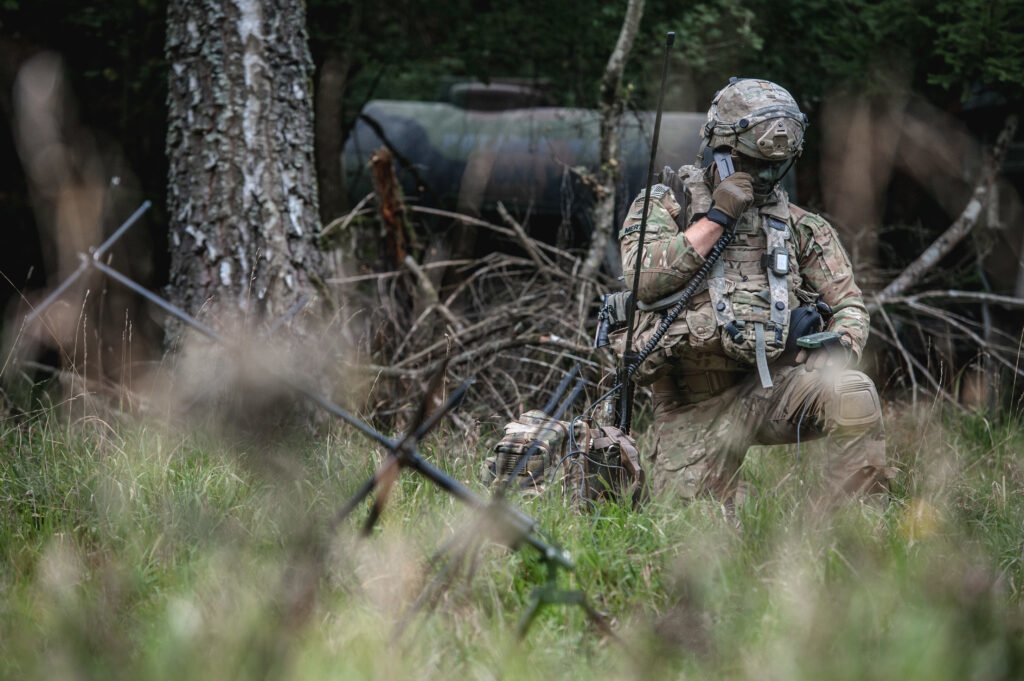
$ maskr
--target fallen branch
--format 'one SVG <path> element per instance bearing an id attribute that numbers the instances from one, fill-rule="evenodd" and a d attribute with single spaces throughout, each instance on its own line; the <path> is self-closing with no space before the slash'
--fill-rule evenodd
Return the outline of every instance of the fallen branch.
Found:
<path id="1" fill-rule="evenodd" d="M 367 210 L 363 210 L 368 202 L 375 196 L 375 192 L 370 192 L 359 201 L 353 209 L 344 215 L 333 220 L 321 230 L 319 237 L 322 239 L 334 231 L 344 232 L 355 218 L 361 215 L 369 214 L 371 211 Z"/>
<path id="2" fill-rule="evenodd" d="M 905 292 L 914 285 L 967 235 L 976 224 L 992 192 L 992 187 L 1017 127 L 1017 117 L 1010 114 L 985 165 L 971 198 L 956 221 L 895 279 L 877 295 L 869 305 L 869 310 L 873 310 Z"/>
<path id="3" fill-rule="evenodd" d="M 423 206 L 411 205 L 407 208 L 412 212 L 450 218 L 468 224 L 485 228 L 513 239 L 517 237 L 512 229 L 504 227 L 470 216 L 461 213 Z M 534 240 L 536 247 L 547 252 L 572 261 L 578 261 L 577 257 L 568 252 L 549 244 Z"/>
<path id="4" fill-rule="evenodd" d="M 893 343 L 905 362 L 907 367 L 907 374 L 910 379 L 912 386 L 912 405 L 916 407 L 917 399 L 919 388 L 916 378 L 915 370 L 910 353 L 899 339 L 899 335 L 889 315 L 883 306 L 879 310 L 886 325 L 892 334 Z"/>
<path id="5" fill-rule="evenodd" d="M 926 300 L 941 299 L 972 303 L 986 303 L 1011 308 L 1024 308 L 1024 298 L 972 291 L 954 290 L 932 290 L 906 296 L 898 296 L 886 299 L 885 303 L 889 305 L 905 304 L 910 305 Z"/>
<path id="6" fill-rule="evenodd" d="M 373 396 L 367 403 L 367 410 L 384 420 L 400 423 L 413 407 L 407 399 L 411 387 L 433 375 L 442 363 L 448 362 L 451 377 L 472 374 L 478 380 L 470 390 L 469 401 L 477 418 L 485 419 L 505 415 L 528 404 L 559 375 L 578 365 L 585 373 L 585 384 L 594 385 L 610 364 L 608 353 L 592 350 L 585 316 L 590 310 L 585 306 L 578 313 L 574 302 L 581 290 L 609 284 L 602 273 L 587 279 L 578 276 L 582 261 L 572 252 L 538 241 L 502 205 L 497 208 L 506 226 L 458 213 L 429 207 L 405 205 L 409 214 L 432 215 L 466 223 L 494 232 L 523 251 L 520 256 L 493 251 L 482 257 L 421 264 L 410 248 L 391 271 L 333 278 L 331 284 L 344 284 L 347 314 L 358 321 L 359 332 L 355 336 L 358 359 L 339 358 L 341 365 L 370 377 Z M 449 264 L 461 265 L 458 275 L 444 280 L 429 273 L 430 269 Z M 443 318 L 444 333 L 433 322 L 436 315 Z"/>
<path id="7" fill-rule="evenodd" d="M 914 303 L 911 308 L 923 314 L 931 316 L 961 331 L 971 339 L 979 348 L 988 349 L 992 349 L 983 339 L 970 329 L 967 325 L 956 319 L 956 317 L 939 308 L 925 305 L 918 303 Z M 989 355 L 1008 368 L 1014 371 L 1020 376 L 1024 377 L 1024 370 L 1015 367 L 1015 365 L 1004 358 L 997 352 L 993 351 Z"/>
<path id="8" fill-rule="evenodd" d="M 404 264 L 414 275 L 418 283 L 420 292 L 428 304 L 433 305 L 439 303 L 439 297 L 436 289 L 423 269 L 412 256 L 407 254 L 404 259 Z"/>
<path id="9" fill-rule="evenodd" d="M 517 239 L 529 256 L 539 269 L 544 270 L 555 265 L 550 260 L 546 258 L 536 246 L 537 242 L 529 238 L 522 226 L 511 216 L 501 201 L 497 202 L 497 209 L 501 217 L 510 227 L 513 231 Z"/>
<path id="10" fill-rule="evenodd" d="M 373 273 L 343 277 L 335 277 L 326 279 L 325 282 L 331 284 L 347 284 L 356 283 L 374 280 L 389 279 L 401 276 L 403 271 L 398 270 L 386 271 L 388 272 Z M 474 260 L 466 259 L 452 260 L 436 261 L 419 265 L 420 269 L 425 271 L 432 269 L 466 265 L 474 263 Z"/>
<path id="11" fill-rule="evenodd" d="M 935 394 L 943 399 L 963 413 L 967 413 L 967 409 L 957 401 L 948 391 L 943 388 L 941 384 L 921 362 L 912 355 L 905 356 L 917 370 L 925 377 L 935 390 Z M 876 330 L 872 333 L 893 347 L 898 347 L 899 343 L 895 338 L 892 338 L 883 332 Z"/>

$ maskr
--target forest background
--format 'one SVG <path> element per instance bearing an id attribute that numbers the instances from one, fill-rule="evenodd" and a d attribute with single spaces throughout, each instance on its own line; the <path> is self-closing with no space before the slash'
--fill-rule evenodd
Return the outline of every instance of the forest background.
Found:
<path id="1" fill-rule="evenodd" d="M 822 517 L 813 502 L 815 445 L 755 451 L 744 471 L 760 495 L 731 518 L 713 503 L 684 507 L 656 498 L 640 512 L 613 502 L 581 516 L 556 495 L 515 500 L 576 559 L 577 571 L 562 584 L 580 588 L 613 623 L 614 637 L 592 630 L 576 608 L 546 610 L 523 645 L 511 633 L 545 571 L 536 554 L 478 545 L 471 565 L 439 570 L 427 559 L 439 545 L 455 546 L 475 520 L 449 497 L 414 476 L 398 480 L 375 537 L 359 543 L 351 530 L 329 534 L 319 562 L 307 562 L 310 537 L 332 525 L 339 506 L 382 461 L 382 452 L 344 427 L 321 426 L 320 437 L 275 440 L 252 419 L 237 423 L 251 433 L 203 431 L 191 421 L 134 419 L 153 405 L 118 399 L 64 374 L 28 408 L 12 405 L 0 432 L 0 678 L 537 678 L 566 677 L 829 678 L 1014 679 L 1024 674 L 1024 441 L 1016 379 L 992 403 L 904 399 L 908 381 L 885 383 L 891 461 L 899 470 L 887 509 L 854 505 Z M 957 218 L 1005 121 L 1024 104 L 1024 2 L 779 1 L 684 4 L 648 1 L 621 88 L 627 109 L 653 109 L 664 31 L 678 31 L 666 108 L 699 111 L 730 75 L 764 76 L 788 86 L 810 117 L 808 148 L 797 169 L 800 203 L 829 213 L 853 244 L 871 227 L 865 279 L 883 285 Z M 59 247 L 41 233 L 12 130 L 14 84 L 19 68 L 42 49 L 61 55 L 80 127 L 117 172 L 109 178 L 110 227 L 146 198 L 155 203 L 144 229 L 130 236 L 136 276 L 155 291 L 168 285 L 166 3 L 143 0 L 100 3 L 0 0 L 0 212 L 6 244 L 0 252 L 4 309 L 14 309 L 20 291 L 54 284 L 46 253 Z M 625 2 L 337 2 L 309 0 L 307 19 L 317 102 L 338 98 L 327 126 L 342 140 L 369 98 L 432 100 L 452 78 L 545 81 L 556 105 L 597 108 L 601 76 L 621 26 Z M 1024 156 L 1017 141 L 1003 160 L 997 209 L 917 284 L 1019 297 L 1023 235 L 1019 204 Z M 497 431 L 457 422 L 421 443 L 426 457 L 485 495 L 476 471 Z M 930 362 L 930 345 L 911 348 L 941 391 L 956 392 L 954 376 L 978 357 L 978 342 L 954 348 L 964 367 Z M 984 324 L 980 304 L 939 308 L 939 325 L 923 327 L 927 341 Z M 895 147 L 889 133 L 898 122 L 919 153 L 889 166 L 864 203 L 858 194 Z M 320 174 L 321 223 L 326 224 L 354 208 L 347 195 Z M 138 317 L 139 328 L 155 364 L 162 356 L 160 319 Z M 994 326 L 1016 340 L 1020 316 L 999 307 Z M 845 146 L 822 132 L 856 129 Z M 1019 373 L 1012 363 L 996 369 L 1009 379 Z"/>
<path id="2" fill-rule="evenodd" d="M 811 118 L 808 147 L 798 167 L 800 201 L 812 208 L 823 209 L 821 130 L 823 106 L 852 94 L 878 102 L 911 95 L 958 119 L 981 144 L 992 144 L 1006 113 L 1019 109 L 1024 88 L 1024 45 L 1021 3 L 1012 0 L 955 2 L 787 1 L 698 3 L 683 5 L 652 0 L 647 5 L 622 85 L 627 108 L 654 109 L 663 32 L 677 30 L 680 46 L 673 55 L 666 109 L 703 111 L 711 96 L 730 75 L 745 74 L 773 79 L 791 89 Z M 343 139 L 370 98 L 432 100 L 451 79 L 521 78 L 545 83 L 555 105 L 595 108 L 601 76 L 621 25 L 625 7 L 597 1 L 492 3 L 484 2 L 413 2 L 374 3 L 312 0 L 307 4 L 310 45 L 317 72 L 316 99 L 338 98 L 329 121 L 318 121 Z M 6 123 L 0 133 L 0 218 L 8 229 L 0 267 L 20 287 L 45 285 L 42 249 L 55 247 L 40 240 L 11 129 L 13 81 L 23 60 L 41 50 L 53 50 L 63 58 L 81 124 L 125 160 L 115 188 L 128 205 L 145 197 L 155 202 L 148 253 L 153 266 L 146 283 L 158 287 L 166 283 L 166 185 L 167 75 L 164 55 L 166 4 L 152 0 L 92 4 L 43 0 L 4 0 L 0 8 L 0 110 Z M 887 187 L 879 225 L 949 223 L 957 210 L 913 189 L 916 180 L 898 172 Z M 325 224 L 349 208 L 344 189 L 321 172 L 321 212 Z M 1014 149 L 1003 169 L 1019 186 L 1019 150 Z M 892 233 L 887 240 L 895 248 L 917 246 Z M 887 264 L 896 267 L 907 258 L 898 253 Z M 7 289 L 1 294 L 5 302 L 15 294 Z M 946 143 L 938 132 L 933 145 Z"/>

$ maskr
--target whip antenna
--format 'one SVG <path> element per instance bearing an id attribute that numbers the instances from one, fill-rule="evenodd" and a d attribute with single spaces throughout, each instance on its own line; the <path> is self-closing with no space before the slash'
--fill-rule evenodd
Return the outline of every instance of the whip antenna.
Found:
<path id="1" fill-rule="evenodd" d="M 633 341 L 635 316 L 646 232 L 656 157 L 660 133 L 664 95 L 667 81 L 670 51 L 675 39 L 675 32 L 667 32 L 664 57 L 649 164 L 645 185 L 645 192 L 638 241 L 638 254 L 635 267 L 627 316 L 627 332 L 620 379 L 622 386 L 620 398 L 620 429 L 628 434 L 631 427 L 634 386 L 626 370 L 634 361 Z"/>

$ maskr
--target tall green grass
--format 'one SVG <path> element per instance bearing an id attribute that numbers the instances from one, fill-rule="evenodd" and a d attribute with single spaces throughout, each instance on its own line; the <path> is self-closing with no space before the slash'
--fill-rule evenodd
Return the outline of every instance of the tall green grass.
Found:
<path id="1" fill-rule="evenodd" d="M 51 408 L 2 422 L 0 468 L 0 678 L 231 679 L 238 678 L 468 678 L 1007 679 L 1024 677 L 1024 613 L 1021 595 L 1024 553 L 1024 438 L 1019 423 L 933 411 L 891 415 L 888 436 L 893 463 L 901 469 L 887 509 L 852 503 L 826 516 L 812 504 L 823 444 L 753 450 L 744 470 L 758 492 L 732 519 L 710 500 L 685 506 L 656 497 L 640 512 L 610 503 L 587 515 L 575 514 L 557 492 L 517 502 L 577 560 L 577 572 L 560 578 L 564 587 L 579 588 L 613 621 L 619 641 L 606 638 L 589 626 L 581 610 L 559 606 L 542 611 L 524 642 L 517 642 L 514 627 L 546 572 L 535 554 L 485 542 L 428 610 L 412 612 L 412 604 L 439 574 L 427 562 L 439 545 L 465 536 L 475 520 L 465 507 L 409 472 L 399 479 L 374 537 L 357 540 L 358 519 L 350 520 L 328 542 L 322 570 L 306 569 L 309 538 L 321 536 L 332 514 L 381 460 L 382 452 L 340 427 L 314 439 L 269 443 L 241 442 L 116 417 L 70 419 Z M 425 456 L 482 492 L 474 474 L 493 437 L 472 445 L 459 433 L 440 433 L 422 445 Z"/>

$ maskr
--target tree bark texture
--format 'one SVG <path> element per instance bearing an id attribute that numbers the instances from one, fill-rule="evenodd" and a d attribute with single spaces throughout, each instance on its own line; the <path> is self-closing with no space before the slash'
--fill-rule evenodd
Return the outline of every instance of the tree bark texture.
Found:
<path id="1" fill-rule="evenodd" d="M 168 12 L 166 55 L 169 65 L 167 154 L 169 162 L 168 203 L 171 258 L 170 299 L 190 312 L 243 317 L 253 321 L 278 318 L 301 298 L 313 295 L 322 278 L 322 256 L 315 242 L 320 228 L 314 158 L 314 134 L 311 89 L 313 66 L 308 47 L 303 0 L 170 0 Z"/>
<path id="2" fill-rule="evenodd" d="M 602 80 L 600 94 L 600 167 L 598 173 L 592 238 L 588 253 L 581 270 L 581 277 L 588 278 L 595 274 L 603 261 L 610 234 L 618 232 L 618 226 L 615 222 L 616 183 L 620 173 L 618 155 L 618 126 L 624 107 L 621 91 L 622 74 L 637 34 L 644 8 L 644 0 L 629 0 L 621 29 L 614 49 L 608 60 Z"/>

